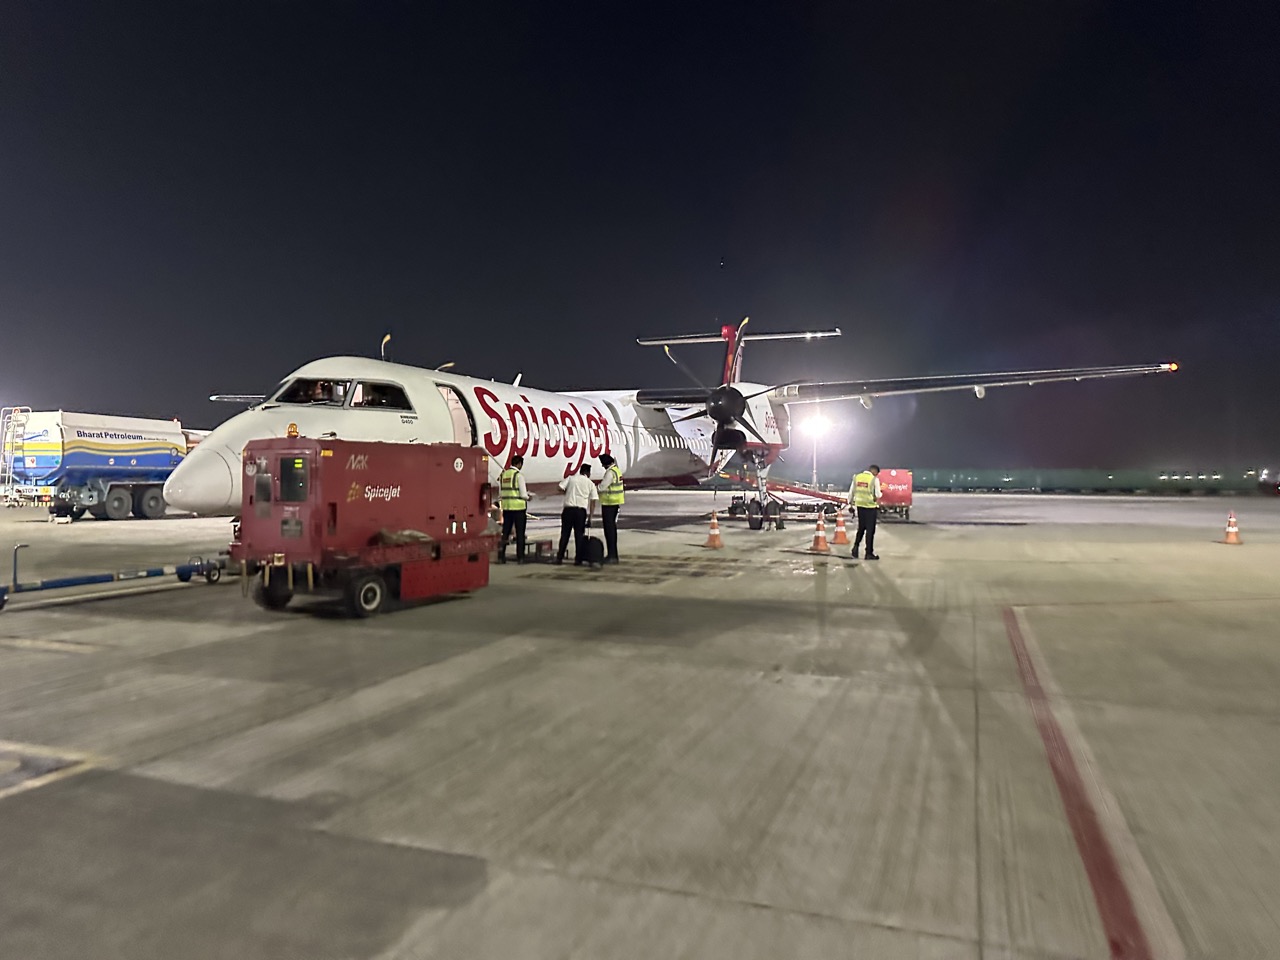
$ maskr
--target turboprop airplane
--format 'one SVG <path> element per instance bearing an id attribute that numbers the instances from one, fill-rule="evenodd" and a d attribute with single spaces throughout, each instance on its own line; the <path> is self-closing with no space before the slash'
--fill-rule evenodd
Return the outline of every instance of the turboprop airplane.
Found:
<path id="1" fill-rule="evenodd" d="M 742 352 L 746 341 L 822 339 L 840 335 L 839 329 L 800 333 L 746 333 L 746 318 L 736 327 L 727 325 L 717 334 L 640 339 L 640 345 L 660 346 L 696 385 L 691 388 L 554 392 L 507 384 L 370 358 L 332 357 L 313 361 L 290 373 L 272 393 L 264 395 L 215 395 L 209 399 L 254 404 L 214 429 L 173 472 L 163 489 L 171 506 L 200 515 L 237 515 L 241 508 L 242 450 L 251 439 L 286 436 L 293 427 L 303 436 L 377 441 L 482 445 L 489 454 L 492 482 L 515 454 L 523 454 L 525 483 L 536 493 L 552 493 L 559 481 L 605 453 L 618 460 L 629 488 L 662 485 L 693 486 L 717 472 L 737 453 L 754 467 L 763 489 L 768 468 L 790 444 L 790 405 L 856 399 L 869 409 L 875 397 L 968 390 L 980 398 L 992 387 L 1139 376 L 1176 371 L 1175 363 L 934 376 L 899 379 L 765 384 L 741 381 Z M 719 386 L 706 387 L 670 352 L 673 345 L 724 342 L 725 358 Z"/>

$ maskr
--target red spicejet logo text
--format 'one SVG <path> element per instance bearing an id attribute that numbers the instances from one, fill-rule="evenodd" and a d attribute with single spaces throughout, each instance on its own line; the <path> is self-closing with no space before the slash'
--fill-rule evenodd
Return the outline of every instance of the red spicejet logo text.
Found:
<path id="1" fill-rule="evenodd" d="M 483 438 L 485 448 L 499 462 L 509 464 L 511 456 L 523 455 L 564 458 L 565 462 L 564 476 L 575 474 L 588 457 L 595 458 L 612 451 L 608 420 L 594 405 L 587 407 L 585 415 L 576 402 L 570 402 L 567 409 L 557 410 L 547 407 L 536 410 L 526 395 L 521 395 L 524 405 L 502 403 L 496 394 L 484 387 L 475 387 L 474 391 L 480 405 L 493 422 Z"/>

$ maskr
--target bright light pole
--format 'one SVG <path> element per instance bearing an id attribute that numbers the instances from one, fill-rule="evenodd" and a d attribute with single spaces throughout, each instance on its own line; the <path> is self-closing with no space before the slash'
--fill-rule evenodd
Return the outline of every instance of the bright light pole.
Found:
<path id="1" fill-rule="evenodd" d="M 818 485 L 817 456 L 819 439 L 831 425 L 829 420 L 819 413 L 811 416 L 801 424 L 802 431 L 810 435 L 813 443 L 812 478 L 812 484 L 815 489 Z"/>

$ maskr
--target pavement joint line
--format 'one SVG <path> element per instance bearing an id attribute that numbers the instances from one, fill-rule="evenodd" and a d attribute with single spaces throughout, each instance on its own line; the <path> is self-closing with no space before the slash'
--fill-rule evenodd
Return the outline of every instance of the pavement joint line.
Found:
<path id="1" fill-rule="evenodd" d="M 1184 960 L 1186 951 L 1114 795 L 1107 786 L 1067 699 L 1063 697 L 1041 648 L 1018 606 L 1004 608 L 1005 628 L 1026 698 L 1092 893 L 1112 959 L 1121 960 Z"/>
<path id="2" fill-rule="evenodd" d="M 548 876 L 580 883 L 593 883 L 620 889 L 653 892 L 693 900 L 700 900 L 793 916 L 939 939 L 953 943 L 978 946 L 982 939 L 961 935 L 916 928 L 900 924 L 861 917 L 850 917 L 823 911 L 783 905 L 755 899 L 733 897 L 702 890 L 694 890 L 663 884 L 630 879 L 624 879 L 588 872 L 572 872 L 561 868 L 505 864 L 482 857 L 488 863 L 517 877 Z M 1078 960 L 1077 955 L 1041 950 L 1036 953 L 1037 960 Z M 459 850 L 444 851 L 461 855 L 476 856 Z M 395 846 L 401 846 L 389 841 L 375 841 Z M 996 944 L 1012 948 L 1013 944 Z"/>
<path id="3" fill-rule="evenodd" d="M 1280 602 L 1280 595 L 1274 596 L 1188 598 L 1184 597 L 1148 599 L 1064 601 L 1025 602 L 1013 605 L 1015 609 L 1041 609 L 1057 607 L 1114 606 L 1161 605 L 1170 604 L 1229 604 L 1251 602 Z M 1004 607 L 1009 605 L 998 603 L 994 606 Z"/>
<path id="4" fill-rule="evenodd" d="M 979 676 L 978 612 L 973 610 L 970 617 L 971 647 L 971 686 L 973 697 L 974 721 L 973 755 L 974 775 L 973 803 L 974 807 L 974 885 L 978 960 L 985 960 L 985 907 L 983 898 L 982 867 L 983 856 L 981 791 L 982 787 L 981 742 L 981 696 L 984 691 Z"/>
<path id="5" fill-rule="evenodd" d="M 70 761 L 68 764 L 50 772 L 24 780 L 5 788 L 0 788 L 0 800 L 62 780 L 107 765 L 105 758 L 80 751 L 12 741 L 0 740 L 0 751 L 22 755 L 48 757 Z"/>

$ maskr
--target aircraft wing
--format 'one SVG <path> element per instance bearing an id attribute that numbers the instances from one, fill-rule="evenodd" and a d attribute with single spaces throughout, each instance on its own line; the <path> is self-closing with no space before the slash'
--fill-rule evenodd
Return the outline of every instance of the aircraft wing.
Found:
<path id="1" fill-rule="evenodd" d="M 1031 386 L 1043 383 L 1131 377 L 1174 372 L 1179 368 L 1175 362 L 1143 365 L 1067 368 L 1044 370 L 1000 372 L 857 381 L 800 382 L 779 385 L 770 392 L 770 398 L 787 403 L 806 403 L 858 398 L 866 404 L 873 397 L 969 390 L 981 397 L 987 388 L 1021 385 Z"/>

